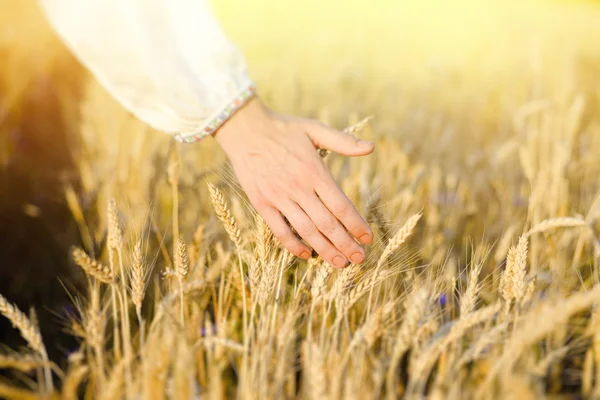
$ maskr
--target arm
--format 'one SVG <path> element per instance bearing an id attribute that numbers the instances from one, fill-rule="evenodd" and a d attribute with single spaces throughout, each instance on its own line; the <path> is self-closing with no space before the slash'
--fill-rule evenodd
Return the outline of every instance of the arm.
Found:
<path id="1" fill-rule="evenodd" d="M 226 38 L 211 12 L 206 0 L 40 0 L 55 30 L 84 65 L 89 68 L 102 85 L 133 114 L 156 129 L 171 134 L 179 141 L 192 142 L 212 134 L 227 154 L 242 186 L 250 200 L 281 242 L 294 254 L 305 259 L 310 256 L 310 248 L 295 236 L 284 220 L 284 215 L 302 238 L 326 260 L 336 267 L 344 267 L 349 261 L 360 264 L 364 259 L 364 251 L 350 234 L 366 245 L 372 241 L 372 232 L 337 184 L 314 148 L 324 148 L 349 156 L 358 156 L 372 153 L 373 145 L 328 127 L 316 121 L 293 118 L 276 114 L 267 109 L 254 94 L 254 86 L 247 74 L 244 60 L 241 54 Z"/>
<path id="2" fill-rule="evenodd" d="M 44 10 L 56 32 L 77 57 L 94 75 L 113 97 L 136 116 L 156 129 L 172 135 L 179 141 L 193 142 L 213 133 L 236 109 L 253 95 L 253 84 L 248 76 L 244 60 L 238 49 L 229 42 L 215 20 L 205 0 L 40 0 Z"/>

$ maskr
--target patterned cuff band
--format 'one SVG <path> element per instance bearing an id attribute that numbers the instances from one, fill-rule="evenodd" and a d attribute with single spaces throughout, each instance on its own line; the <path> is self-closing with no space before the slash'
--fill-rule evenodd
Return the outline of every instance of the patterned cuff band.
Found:
<path id="1" fill-rule="evenodd" d="M 241 92 L 224 107 L 219 114 L 212 118 L 208 124 L 201 131 L 184 136 L 180 134 L 173 135 L 176 141 L 184 143 L 194 143 L 214 133 L 218 129 L 234 114 L 250 100 L 256 95 L 256 88 L 253 83 Z"/>

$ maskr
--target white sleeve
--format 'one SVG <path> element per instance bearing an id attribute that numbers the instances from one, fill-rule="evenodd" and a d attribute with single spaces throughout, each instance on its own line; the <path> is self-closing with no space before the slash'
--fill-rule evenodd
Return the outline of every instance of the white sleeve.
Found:
<path id="1" fill-rule="evenodd" d="M 212 12 L 207 0 L 39 0 L 53 28 L 79 60 L 91 71 L 106 90 L 133 114 L 156 129 L 171 134 L 179 141 L 192 142 L 211 134 L 254 94 L 254 85 L 247 73 L 245 61 L 240 51 L 227 39 Z"/>

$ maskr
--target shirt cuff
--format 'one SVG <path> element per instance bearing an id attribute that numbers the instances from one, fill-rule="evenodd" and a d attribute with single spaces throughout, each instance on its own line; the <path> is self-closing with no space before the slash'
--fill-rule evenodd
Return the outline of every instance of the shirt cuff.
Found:
<path id="1" fill-rule="evenodd" d="M 217 130 L 243 106 L 256 95 L 256 87 L 254 83 L 252 83 L 246 87 L 225 105 L 217 115 L 211 118 L 203 129 L 194 133 L 182 134 L 176 134 L 173 136 L 176 141 L 184 143 L 194 143 L 212 134 Z"/>

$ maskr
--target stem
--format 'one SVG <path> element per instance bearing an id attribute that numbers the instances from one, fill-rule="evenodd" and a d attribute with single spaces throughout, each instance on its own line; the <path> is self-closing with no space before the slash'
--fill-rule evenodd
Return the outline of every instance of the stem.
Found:
<path id="1" fill-rule="evenodd" d="M 111 285 L 111 297 L 113 320 L 113 347 L 115 362 L 118 362 L 122 357 L 120 346 L 119 320 L 119 314 L 117 306 L 117 300 L 115 284 Z M 111 258 L 109 254 L 109 259 Z"/>
<path id="2" fill-rule="evenodd" d="M 43 362 L 44 362 L 44 368 L 45 385 L 47 393 L 51 393 L 50 394 L 54 392 L 54 388 L 52 379 L 52 375 L 50 367 L 50 364 L 46 349 L 44 347 L 42 354 L 41 354 Z"/>
<path id="3" fill-rule="evenodd" d="M 323 311 L 321 330 L 320 340 L 321 346 L 324 346 L 325 340 L 325 335 L 326 321 L 331 309 L 332 303 L 332 301 L 329 301 L 327 306 L 327 310 L 325 313 L 325 308 L 326 306 L 324 302 L 323 307 Z"/>
<path id="4" fill-rule="evenodd" d="M 141 355 L 145 346 L 145 332 L 142 315 L 141 314 L 141 309 L 140 307 L 136 307 L 136 312 L 140 334 L 140 353 Z"/>
<path id="5" fill-rule="evenodd" d="M 280 299 L 281 284 L 285 265 L 287 262 L 287 257 L 283 256 L 281 262 L 281 266 L 279 275 L 277 288 L 276 292 L 275 303 L 274 311 L 272 317 L 271 332 L 273 332 L 275 328 L 276 314 L 277 316 L 278 307 Z"/>
<path id="6" fill-rule="evenodd" d="M 182 326 L 185 328 L 185 322 L 184 303 L 184 294 L 183 281 L 181 278 L 179 288 L 180 286 L 180 318 Z"/>
<path id="7" fill-rule="evenodd" d="M 244 359 L 249 349 L 246 347 L 247 341 L 246 339 L 247 335 L 247 306 L 246 291 L 245 280 L 244 276 L 240 250 L 241 249 L 237 248 L 238 258 L 239 270 L 242 286 L 243 313 L 243 320 L 244 354 Z"/>
<path id="8" fill-rule="evenodd" d="M 246 336 L 244 339 L 244 348 L 245 350 L 243 354 L 242 366 L 242 370 L 240 374 L 240 378 L 241 380 L 245 379 L 245 375 L 248 371 L 248 352 L 249 348 L 250 338 L 254 333 L 254 318 L 256 310 L 256 303 L 255 300 L 252 304 L 251 314 L 250 315 L 248 331 Z"/>
<path id="9" fill-rule="evenodd" d="M 375 281 L 374 280 L 373 284 L 370 289 L 367 304 L 367 310 L 365 318 L 365 321 L 370 315 L 372 297 L 375 285 L 376 285 Z M 377 264 L 374 274 L 375 277 L 377 277 L 380 269 L 383 263 L 384 262 L 380 260 Z"/>
<path id="10" fill-rule="evenodd" d="M 129 360 L 131 360 L 131 343 L 129 339 L 128 325 L 126 321 L 128 314 L 126 310 L 125 302 L 121 294 L 119 297 L 121 301 L 121 324 L 123 339 L 123 346 L 125 358 L 127 362 L 127 365 L 125 371 L 126 377 L 125 381 L 127 398 L 129 399 L 133 398 L 131 383 L 133 378 L 131 372 Z"/>
<path id="11" fill-rule="evenodd" d="M 176 244 L 179 237 L 178 209 L 179 207 L 178 182 L 174 182 L 171 184 L 173 204 L 172 211 L 172 222 L 173 220 L 172 226 L 174 238 L 173 243 L 173 255 L 176 251 Z"/>
<path id="12" fill-rule="evenodd" d="M 104 383 L 105 374 L 103 351 L 102 345 L 104 342 L 104 329 L 102 329 L 97 333 L 102 336 L 102 340 L 94 339 L 93 348 L 97 364 L 97 387 L 102 387 Z M 94 315 L 88 315 L 88 318 L 93 318 L 94 324 L 98 321 L 98 318 L 102 318 L 100 315 L 100 289 L 99 284 L 88 279 L 88 283 L 91 292 L 90 295 L 92 307 L 90 311 Z M 95 328 L 104 328 L 104 324 L 101 324 Z"/>
<path id="13" fill-rule="evenodd" d="M 315 300 L 311 301 L 311 305 L 308 322 L 307 327 L 307 341 L 310 342 L 312 338 L 312 332 L 313 314 L 315 309 L 315 305 L 314 301 Z"/>
<path id="14" fill-rule="evenodd" d="M 224 308 L 223 310 L 224 304 L 224 297 L 225 281 L 225 277 L 224 268 L 221 269 L 221 274 L 219 282 L 219 290 L 217 302 L 218 304 L 217 320 L 217 324 L 220 324 L 223 318 Z"/>
<path id="15" fill-rule="evenodd" d="M 121 326 L 123 337 L 123 347 L 126 359 L 128 360 L 126 370 L 126 380 L 127 394 L 130 399 L 133 397 L 131 391 L 131 383 L 133 379 L 130 362 L 133 358 L 132 357 L 131 336 L 128 309 L 128 299 L 126 283 L 127 282 L 124 268 L 122 251 L 119 246 L 118 252 L 121 280 L 121 293 L 122 297 L 121 310 L 121 316 L 122 326 Z"/>

